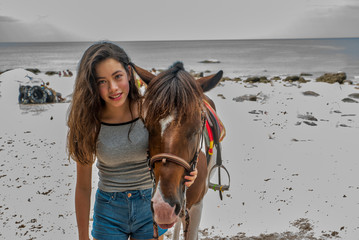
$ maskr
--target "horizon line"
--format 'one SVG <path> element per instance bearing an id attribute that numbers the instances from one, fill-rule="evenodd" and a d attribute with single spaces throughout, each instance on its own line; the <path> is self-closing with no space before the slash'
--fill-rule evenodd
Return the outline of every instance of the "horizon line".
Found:
<path id="1" fill-rule="evenodd" d="M 333 39 L 359 39 L 359 35 L 358 37 L 314 37 L 292 38 L 250 38 L 226 39 L 181 39 L 153 40 L 110 40 L 106 39 L 98 40 L 82 40 L 60 41 L 3 41 L 5 42 L 0 41 L 0 44 L 23 43 L 88 43 L 104 41 L 115 42 L 173 42 L 206 41 L 259 41 L 263 40 L 267 41 L 276 40 L 323 40 L 328 39 L 326 40 Z"/>

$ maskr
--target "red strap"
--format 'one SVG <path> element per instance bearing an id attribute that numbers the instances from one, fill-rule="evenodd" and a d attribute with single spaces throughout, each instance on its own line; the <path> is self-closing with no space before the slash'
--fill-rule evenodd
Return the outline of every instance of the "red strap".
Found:
<path id="1" fill-rule="evenodd" d="M 226 135 L 226 131 L 224 125 L 220 119 L 219 118 L 216 112 L 207 101 L 203 99 L 203 103 L 204 102 L 206 107 L 212 114 L 215 118 L 217 122 L 220 129 L 219 128 L 220 132 L 219 141 L 221 142 L 225 136 Z"/>

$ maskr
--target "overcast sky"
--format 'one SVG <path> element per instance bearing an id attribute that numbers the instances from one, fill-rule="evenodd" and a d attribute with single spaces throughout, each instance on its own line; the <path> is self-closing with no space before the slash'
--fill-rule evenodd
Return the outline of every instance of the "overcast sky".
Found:
<path id="1" fill-rule="evenodd" d="M 101 40 L 122 41 L 145 40 L 240 39 L 296 38 L 359 37 L 359 0 L 175 0 L 100 0 L 56 0 L 0 0 L 0 42 L 25 41 L 96 41 Z"/>

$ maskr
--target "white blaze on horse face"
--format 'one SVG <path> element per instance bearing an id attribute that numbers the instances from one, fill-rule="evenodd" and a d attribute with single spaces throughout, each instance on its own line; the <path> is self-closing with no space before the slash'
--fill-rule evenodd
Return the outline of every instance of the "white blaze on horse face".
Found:
<path id="1" fill-rule="evenodd" d="M 159 122 L 161 126 L 161 137 L 163 137 L 163 135 L 166 129 L 175 118 L 176 114 L 176 112 L 175 112 L 171 114 L 165 118 L 161 119 Z"/>
<path id="2" fill-rule="evenodd" d="M 175 222 L 177 221 L 177 217 L 175 214 L 175 207 L 171 207 L 167 202 L 165 202 L 162 196 L 161 189 L 161 181 L 159 181 L 157 185 L 155 193 L 151 200 L 153 204 L 154 216 L 155 221 L 159 224 L 164 224 L 168 227 L 172 227 Z"/>

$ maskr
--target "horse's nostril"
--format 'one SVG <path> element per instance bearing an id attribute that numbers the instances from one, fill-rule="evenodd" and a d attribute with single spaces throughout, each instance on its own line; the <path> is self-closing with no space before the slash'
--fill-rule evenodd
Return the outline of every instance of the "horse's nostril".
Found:
<path id="1" fill-rule="evenodd" d="M 175 208 L 175 214 L 178 215 L 181 209 L 181 205 L 178 203 L 176 203 Z"/>

